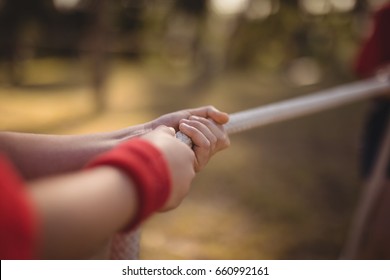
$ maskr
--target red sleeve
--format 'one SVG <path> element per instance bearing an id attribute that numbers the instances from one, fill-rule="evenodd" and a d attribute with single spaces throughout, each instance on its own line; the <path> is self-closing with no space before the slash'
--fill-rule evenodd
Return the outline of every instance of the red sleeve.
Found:
<path id="1" fill-rule="evenodd" d="M 37 241 L 37 221 L 34 209 L 27 195 L 23 181 L 13 167 L 5 157 L 0 154 L 0 259 L 31 259 L 35 257 L 35 253 Z"/>
<path id="2" fill-rule="evenodd" d="M 380 67 L 390 63 L 390 37 L 389 33 L 390 27 L 390 3 L 388 3 L 385 5 L 374 14 L 373 19 L 373 28 L 372 32 L 368 38 L 363 42 L 362 46 L 359 51 L 355 63 L 354 68 L 355 72 L 358 76 L 362 78 L 370 76 L 374 74 Z"/>

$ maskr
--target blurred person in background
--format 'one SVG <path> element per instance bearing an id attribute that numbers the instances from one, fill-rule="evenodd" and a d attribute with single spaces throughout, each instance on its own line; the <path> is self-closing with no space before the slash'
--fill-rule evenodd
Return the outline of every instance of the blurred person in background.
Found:
<path id="1" fill-rule="evenodd" d="M 210 106 L 194 109 L 184 110 L 162 116 L 148 123 L 111 132 L 86 135 L 60 136 L 5 132 L 0 133 L 0 259 L 68 259 L 91 258 L 103 247 L 114 233 L 132 230 L 155 212 L 176 208 L 187 194 L 195 173 L 201 170 L 215 153 L 229 146 L 229 140 L 222 125 L 228 121 L 228 115 Z M 179 130 L 190 137 L 194 143 L 192 149 L 175 138 L 175 132 Z"/>
<path id="2" fill-rule="evenodd" d="M 390 24 L 390 1 L 373 14 L 373 19 L 371 33 L 362 45 L 357 57 L 355 67 L 356 74 L 361 78 L 366 78 L 378 74 L 390 75 L 390 38 L 389 34 Z M 362 173 L 364 178 L 369 177 L 376 159 L 377 155 L 389 117 L 390 107 L 390 101 L 388 97 L 378 97 L 372 104 L 371 112 L 366 125 L 366 133 L 364 137 L 364 142 L 362 168 Z M 390 173 L 390 169 L 388 169 L 388 176 Z"/>
<path id="3" fill-rule="evenodd" d="M 365 78 L 376 75 L 385 75 L 386 78 L 390 79 L 390 38 L 389 34 L 390 26 L 390 1 L 373 14 L 371 34 L 363 43 L 359 51 L 355 66 L 355 71 L 359 78 Z M 390 259 L 390 243 L 388 239 L 390 232 L 390 221 L 387 214 L 390 213 L 390 164 L 387 162 L 386 176 L 383 191 L 379 200 L 376 205 L 372 205 L 372 218 L 366 226 L 367 231 L 363 238 L 364 239 L 355 258 L 362 259 Z M 365 127 L 363 138 L 362 163 L 361 170 L 363 178 L 368 182 L 373 173 L 385 135 L 389 120 L 390 104 L 390 100 L 388 96 L 384 96 L 375 99 L 372 103 Z"/>

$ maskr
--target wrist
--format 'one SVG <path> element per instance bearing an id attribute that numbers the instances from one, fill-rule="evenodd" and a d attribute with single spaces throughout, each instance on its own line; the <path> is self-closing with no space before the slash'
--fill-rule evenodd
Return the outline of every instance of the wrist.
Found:
<path id="1" fill-rule="evenodd" d="M 167 163 L 159 149 L 149 142 L 143 139 L 137 138 L 123 143 L 114 149 L 96 158 L 86 166 L 90 168 L 104 165 L 108 165 L 122 170 L 125 174 L 131 178 L 137 193 L 138 209 L 136 216 L 123 230 L 132 230 L 155 212 L 162 208 L 170 196 L 171 186 L 171 179 Z"/>
<path id="2" fill-rule="evenodd" d="M 119 144 L 123 143 L 134 138 L 141 136 L 147 133 L 152 131 L 154 129 L 151 121 L 143 124 L 132 126 L 127 127 L 110 133 L 110 139 Z"/>

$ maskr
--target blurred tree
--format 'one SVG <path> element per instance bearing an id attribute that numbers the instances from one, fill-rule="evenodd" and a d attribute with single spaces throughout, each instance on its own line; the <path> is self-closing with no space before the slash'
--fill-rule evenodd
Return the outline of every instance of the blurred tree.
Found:
<path id="1" fill-rule="evenodd" d="M 348 75 L 348 65 L 360 36 L 363 32 L 361 27 L 367 16 L 367 11 L 373 7 L 372 1 L 361 0 L 342 2 L 335 0 L 310 1 L 298 0 L 238 0 L 227 2 L 216 0 L 152 0 L 148 1 L 126 0 L 117 1 L 97 0 L 3 0 L 0 10 L 0 55 L 7 61 L 9 80 L 14 84 L 19 84 L 23 81 L 20 61 L 27 55 L 48 55 L 77 57 L 80 53 L 86 55 L 91 63 L 91 79 L 95 92 L 96 108 L 101 111 L 104 107 L 104 82 L 108 69 L 108 55 L 112 53 L 137 59 L 158 54 L 161 58 L 160 63 L 179 73 L 187 73 L 188 77 L 185 90 L 198 89 L 206 85 L 220 73 L 225 70 L 244 69 L 256 69 L 286 73 L 296 72 L 294 60 L 311 61 L 308 65 L 314 66 L 331 77 L 342 77 Z"/>
<path id="2" fill-rule="evenodd" d="M 94 88 L 96 108 L 99 112 L 105 108 L 104 93 L 104 84 L 107 67 L 107 46 L 110 23 L 110 18 L 107 0 L 76 1 L 44 0 L 5 0 L 0 13 L 0 51 L 7 64 L 7 73 L 12 84 L 19 85 L 23 83 L 23 61 L 28 55 L 32 57 L 52 55 L 57 56 L 76 56 L 80 54 L 87 54 L 91 62 L 91 83 Z"/>

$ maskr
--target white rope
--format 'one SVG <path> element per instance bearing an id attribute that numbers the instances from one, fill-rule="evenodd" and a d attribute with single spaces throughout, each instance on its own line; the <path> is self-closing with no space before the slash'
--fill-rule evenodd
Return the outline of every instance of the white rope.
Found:
<path id="1" fill-rule="evenodd" d="M 346 85 L 327 90 L 320 91 L 314 94 L 307 96 L 300 97 L 263 106 L 231 114 L 229 122 L 224 127 L 228 134 L 232 134 L 270 124 L 300 117 L 306 115 L 311 114 L 350 103 L 384 94 L 390 90 L 390 79 L 385 78 L 374 78 L 356 82 Z M 192 140 L 180 132 L 175 136 L 188 145 L 192 147 Z"/>
<path id="2" fill-rule="evenodd" d="M 129 233 L 119 233 L 114 236 L 111 241 L 111 246 L 110 259 L 117 260 L 135 260 L 139 259 L 140 243 L 140 238 L 141 236 L 139 228 Z"/>
<path id="3" fill-rule="evenodd" d="M 300 97 L 259 107 L 252 109 L 235 113 L 230 115 L 230 120 L 224 127 L 228 134 L 232 134 L 273 123 L 295 118 L 314 113 L 346 104 L 381 95 L 388 92 L 390 88 L 390 80 L 388 76 L 374 78 L 356 82 L 346 85 L 327 90 L 320 91 L 314 94 L 308 96 Z M 133 259 L 138 258 L 139 252 L 140 233 L 138 231 L 123 235 L 116 235 L 113 240 L 111 254 L 112 258 L 119 259 Z M 192 142 L 190 138 L 178 131 L 176 137 L 191 147 L 192 147 Z"/>

